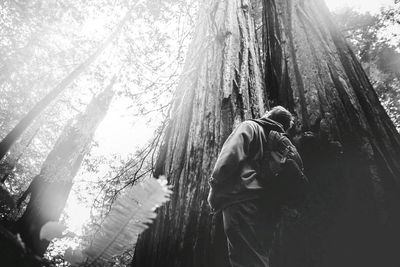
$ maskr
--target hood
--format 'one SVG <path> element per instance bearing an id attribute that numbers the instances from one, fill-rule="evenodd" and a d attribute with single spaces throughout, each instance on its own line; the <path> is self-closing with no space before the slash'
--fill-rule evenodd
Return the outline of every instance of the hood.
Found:
<path id="1" fill-rule="evenodd" d="M 282 124 L 279 123 L 273 120 L 268 118 L 263 117 L 258 119 L 254 119 L 252 120 L 258 123 L 262 126 L 268 128 L 268 129 L 283 133 L 285 132 L 283 127 Z"/>

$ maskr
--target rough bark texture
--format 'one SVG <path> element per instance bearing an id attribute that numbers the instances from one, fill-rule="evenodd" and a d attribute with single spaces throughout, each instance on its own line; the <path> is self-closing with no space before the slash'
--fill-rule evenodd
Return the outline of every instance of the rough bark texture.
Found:
<path id="1" fill-rule="evenodd" d="M 30 193 L 30 199 L 27 207 L 23 215 L 18 221 L 18 228 L 22 238 L 26 245 L 38 255 L 43 255 L 47 248 L 49 242 L 44 240 L 39 240 L 39 235 L 41 227 L 46 223 L 50 221 L 58 221 L 66 203 L 73 183 L 73 179 L 79 169 L 85 155 L 89 150 L 94 133 L 97 127 L 104 117 L 114 94 L 112 89 L 115 79 L 113 80 L 106 90 L 93 99 L 83 114 L 79 115 L 72 121 L 67 124 L 57 141 L 52 151 L 50 152 L 42 166 L 40 174 L 35 177 L 28 188 L 23 197 L 25 197 Z"/>
<path id="2" fill-rule="evenodd" d="M 360 64 L 330 19 L 329 13 L 323 2 L 318 0 L 303 1 L 299 0 L 264 0 L 264 19 L 265 83 L 271 102 L 289 107 L 297 115 L 298 121 L 296 132 L 307 131 L 314 131 L 318 137 L 303 148 L 308 173 L 313 183 L 313 191 L 306 210 L 300 220 L 294 220 L 287 217 L 282 220 L 274 266 L 400 266 L 400 258 L 395 252 L 395 248 L 400 246 L 399 210 L 400 154 L 400 138 L 395 128 L 380 103 Z M 342 145 L 343 154 L 338 153 L 336 145 L 339 141 Z"/>
<path id="3" fill-rule="evenodd" d="M 297 123 L 292 133 L 299 138 L 302 131 L 314 131 L 314 137 L 298 139 L 308 175 L 312 182 L 312 193 L 300 218 L 294 218 L 285 212 L 276 236 L 271 266 L 314 266 L 318 267 L 343 266 L 400 266 L 400 257 L 395 253 L 400 244 L 400 202 L 399 198 L 400 166 L 400 137 L 381 105 L 361 66 L 331 21 L 326 7 L 320 0 L 263 0 L 262 65 L 258 60 L 256 37 L 252 22 L 250 2 L 238 1 L 207 1 L 188 58 L 185 74 L 177 91 L 172 118 L 158 162 L 156 174 L 165 173 L 174 187 L 173 200 L 159 211 L 159 216 L 152 226 L 141 238 L 136 248 L 134 266 L 225 266 L 227 256 L 219 218 L 210 216 L 206 201 L 208 186 L 206 182 L 222 144 L 235 125 L 245 119 L 259 116 L 270 103 L 286 106 L 296 115 Z M 263 70 L 263 82 L 259 81 L 261 65 Z"/>
<path id="4" fill-rule="evenodd" d="M 263 113 L 265 109 L 257 51 L 255 47 L 254 27 L 251 16 L 251 7 L 248 1 L 230 0 L 228 1 L 205 1 L 192 45 L 189 49 L 184 74 L 176 93 L 170 123 L 159 158 L 156 175 L 165 173 L 173 187 L 172 200 L 164 207 L 160 209 L 158 217 L 150 229 L 143 234 L 136 247 L 134 266 L 220 266 L 227 266 L 227 254 L 225 240 L 221 229 L 220 220 L 212 217 L 206 199 L 209 188 L 207 182 L 220 148 L 235 124 Z"/>

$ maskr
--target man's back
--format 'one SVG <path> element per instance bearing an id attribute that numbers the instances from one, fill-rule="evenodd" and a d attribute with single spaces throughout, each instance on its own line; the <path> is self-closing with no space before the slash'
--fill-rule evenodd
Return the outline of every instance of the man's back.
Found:
<path id="1" fill-rule="evenodd" d="M 278 106 L 271 110 L 260 119 L 241 123 L 232 133 L 225 142 L 222 148 L 209 181 L 210 187 L 208 202 L 213 209 L 222 209 L 224 230 L 227 237 L 230 263 L 234 267 L 265 267 L 269 266 L 269 254 L 277 220 L 277 214 L 278 206 L 266 198 L 265 190 L 260 183 L 262 160 L 267 148 L 267 137 L 270 131 L 285 132 L 292 124 L 293 116 L 283 107 Z"/>
<path id="2" fill-rule="evenodd" d="M 227 139 L 224 144 L 217 160 L 209 183 L 215 188 L 215 209 L 221 209 L 229 205 L 243 201 L 262 197 L 264 193 L 260 181 L 262 175 L 261 160 L 267 148 L 268 130 L 279 132 L 284 132 L 282 126 L 278 123 L 265 117 L 256 121 L 250 120 L 242 122 L 232 133 Z M 262 123 L 263 127 L 260 127 L 259 123 Z"/>

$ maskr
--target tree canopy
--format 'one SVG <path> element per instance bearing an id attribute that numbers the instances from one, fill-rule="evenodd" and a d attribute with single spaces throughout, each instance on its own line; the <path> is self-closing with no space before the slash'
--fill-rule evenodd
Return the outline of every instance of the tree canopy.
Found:
<path id="1" fill-rule="evenodd" d="M 341 30 L 351 45 L 353 50 L 361 62 L 383 105 L 400 132 L 400 107 L 399 103 L 400 91 L 400 35 L 399 37 L 400 12 L 398 8 L 392 7 L 393 8 L 382 9 L 378 14 L 361 13 L 351 8 L 345 8 L 338 10 L 334 14 L 334 18 L 339 24 Z"/>

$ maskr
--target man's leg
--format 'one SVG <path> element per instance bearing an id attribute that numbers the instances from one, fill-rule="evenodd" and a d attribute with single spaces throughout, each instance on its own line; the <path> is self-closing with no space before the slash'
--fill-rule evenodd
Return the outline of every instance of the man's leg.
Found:
<path id="1" fill-rule="evenodd" d="M 224 228 L 228 243 L 229 257 L 232 267 L 269 267 L 269 253 L 276 225 L 276 214 L 273 208 L 268 206 L 265 199 L 255 199 L 231 205 L 223 210 L 223 216 Z"/>

